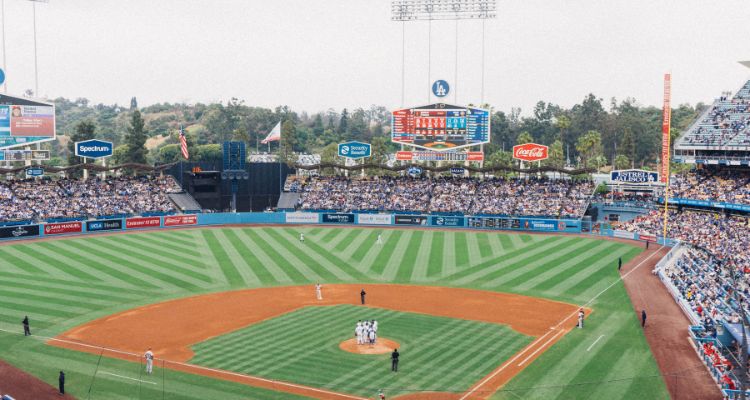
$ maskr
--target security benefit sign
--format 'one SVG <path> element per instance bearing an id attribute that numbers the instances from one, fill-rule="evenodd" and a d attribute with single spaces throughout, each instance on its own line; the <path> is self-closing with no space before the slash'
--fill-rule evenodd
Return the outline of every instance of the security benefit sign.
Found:
<path id="1" fill-rule="evenodd" d="M 634 169 L 628 170 L 616 170 L 611 172 L 611 182 L 614 183 L 641 184 L 651 184 L 659 181 L 659 174 L 656 172 Z"/>
<path id="2" fill-rule="evenodd" d="M 451 216 L 433 216 L 431 221 L 433 225 L 438 226 L 442 226 L 459 227 L 464 226 L 465 221 L 465 217 Z"/>
<path id="3" fill-rule="evenodd" d="M 338 155 L 341 157 L 356 159 L 370 157 L 371 155 L 371 145 L 368 143 L 354 141 L 338 144 Z"/>

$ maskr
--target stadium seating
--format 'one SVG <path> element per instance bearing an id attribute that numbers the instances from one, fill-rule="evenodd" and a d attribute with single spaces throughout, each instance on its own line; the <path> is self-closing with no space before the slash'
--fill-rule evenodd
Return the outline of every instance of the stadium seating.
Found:
<path id="1" fill-rule="evenodd" d="M 94 178 L 89 180 L 71 179 L 49 180 L 51 179 L 7 181 L 0 183 L 0 221 L 65 219 L 85 217 L 94 217 L 117 214 L 166 213 L 175 212 L 175 204 L 167 198 L 167 194 L 181 192 L 181 188 L 171 176 L 161 178 L 139 177 L 112 177 L 105 179 Z"/>
<path id="2" fill-rule="evenodd" d="M 307 181 L 298 205 L 302 210 L 345 210 L 412 211 L 442 213 L 486 214 L 516 216 L 581 217 L 585 211 L 594 188 L 593 182 L 587 181 L 533 179 L 528 180 L 452 178 L 421 179 L 384 177 L 369 179 L 351 179 L 340 177 L 327 178 L 317 177 Z"/>
<path id="3" fill-rule="evenodd" d="M 689 129 L 679 140 L 680 146 L 750 146 L 750 130 L 748 130 L 748 121 L 750 117 L 750 80 L 743 85 L 743 87 L 731 98 L 722 96 L 717 100 L 711 106 Z"/>
<path id="4" fill-rule="evenodd" d="M 670 179 L 670 197 L 700 200 L 710 200 L 720 202 L 739 204 L 750 204 L 750 175 L 747 171 L 731 170 L 722 170 L 717 172 L 706 170 L 696 170 L 698 171 L 677 175 L 673 175 Z"/>

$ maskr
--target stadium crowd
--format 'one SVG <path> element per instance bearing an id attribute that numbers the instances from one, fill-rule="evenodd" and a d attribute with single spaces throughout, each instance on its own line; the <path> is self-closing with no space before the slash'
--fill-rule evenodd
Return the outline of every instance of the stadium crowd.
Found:
<path id="1" fill-rule="evenodd" d="M 363 210 L 441 212 L 457 212 L 475 214 L 516 215 L 566 217 L 579 217 L 584 213 L 594 188 L 593 182 L 587 181 L 534 179 L 527 180 L 494 178 L 484 180 L 469 178 L 451 178 L 417 179 L 402 177 L 383 177 L 368 179 L 352 179 L 341 177 L 316 177 L 305 183 L 298 207 L 305 210 Z"/>
<path id="2" fill-rule="evenodd" d="M 750 204 L 750 173 L 745 171 L 729 170 L 722 170 L 718 172 L 713 172 L 706 170 L 699 170 L 690 173 L 674 175 L 670 178 L 670 197 L 703 200 L 710 200 L 729 203 L 740 204 Z"/>
<path id="3" fill-rule="evenodd" d="M 13 180 L 0 182 L 0 221 L 27 220 L 43 220 L 55 218 L 71 218 L 121 214 L 135 214 L 145 212 L 173 212 L 176 208 L 166 194 L 182 191 L 176 181 L 170 175 L 162 178 L 140 176 L 138 177 L 109 177 L 105 179 L 94 178 L 86 180 L 74 179 Z"/>

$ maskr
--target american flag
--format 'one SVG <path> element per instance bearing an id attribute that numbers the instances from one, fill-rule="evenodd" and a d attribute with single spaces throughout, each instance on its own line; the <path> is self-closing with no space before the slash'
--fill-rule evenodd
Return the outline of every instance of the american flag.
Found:
<path id="1" fill-rule="evenodd" d="M 186 160 L 189 159 L 189 154 L 187 144 L 184 127 L 180 124 L 180 131 L 179 138 L 180 140 L 181 152 L 183 156 Z"/>

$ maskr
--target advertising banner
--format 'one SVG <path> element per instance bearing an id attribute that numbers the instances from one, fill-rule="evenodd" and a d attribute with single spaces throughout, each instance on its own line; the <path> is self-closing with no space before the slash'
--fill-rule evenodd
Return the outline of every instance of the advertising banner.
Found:
<path id="1" fill-rule="evenodd" d="M 352 159 L 357 159 L 361 158 L 370 157 L 371 153 L 371 146 L 369 143 L 365 143 L 356 141 L 352 141 L 344 143 L 338 144 L 338 154 L 340 157 L 344 157 Z"/>
<path id="2" fill-rule="evenodd" d="M 659 182 L 659 174 L 656 172 L 634 169 L 628 170 L 615 170 L 610 173 L 610 178 L 611 182 L 616 183 L 641 184 L 649 184 Z"/>
<path id="3" fill-rule="evenodd" d="M 451 151 L 444 152 L 430 151 L 396 151 L 396 160 L 403 161 L 484 161 L 484 153 L 480 151 L 457 152 Z"/>
<path id="4" fill-rule="evenodd" d="M 432 216 L 431 219 L 431 224 L 437 226 L 459 227 L 463 227 L 465 223 L 465 217 L 449 216 Z"/>
<path id="5" fill-rule="evenodd" d="M 50 160 L 50 150 L 5 150 L 0 152 L 0 161 L 41 161 Z"/>
<path id="6" fill-rule="evenodd" d="M 0 148 L 8 148 L 47 141 L 55 139 L 55 109 L 53 104 L 42 102 L 21 97 L 14 97 L 2 94 L 0 98 Z"/>
<path id="7" fill-rule="evenodd" d="M 161 217 L 142 217 L 140 218 L 128 218 L 126 221 L 126 229 L 136 229 L 154 227 L 159 227 L 161 223 Z"/>
<path id="8" fill-rule="evenodd" d="M 391 214 L 358 214 L 358 224 L 383 225 L 391 225 L 392 216 Z"/>
<path id="9" fill-rule="evenodd" d="M 354 214 L 322 214 L 322 223 L 331 223 L 350 224 L 354 223 Z"/>
<path id="10" fill-rule="evenodd" d="M 534 143 L 527 143 L 525 144 L 517 145 L 513 147 L 513 158 L 525 161 L 539 161 L 544 160 L 548 158 L 548 146 L 538 144 Z"/>
<path id="11" fill-rule="evenodd" d="M 656 235 L 648 233 L 640 232 L 639 235 L 640 240 L 642 240 L 652 242 L 656 242 Z"/>
<path id="12" fill-rule="evenodd" d="M 40 232 L 39 225 L 25 225 L 21 226 L 4 227 L 0 228 L 0 238 L 15 238 L 28 237 L 39 236 Z"/>
<path id="13" fill-rule="evenodd" d="M 395 215 L 395 224 L 400 225 L 427 225 L 428 220 L 428 216 L 402 215 Z"/>
<path id="14" fill-rule="evenodd" d="M 613 236 L 617 238 L 630 239 L 635 239 L 635 234 L 636 233 L 627 231 L 619 230 L 614 230 L 613 232 Z"/>
<path id="15" fill-rule="evenodd" d="M 73 222 L 44 224 L 44 234 L 47 235 L 63 234 L 68 233 L 75 233 L 82 232 L 83 223 L 79 221 Z"/>
<path id="16" fill-rule="evenodd" d="M 123 228 L 123 219 L 111 219 L 109 220 L 100 220 L 90 221 L 86 222 L 86 231 L 100 231 L 115 230 L 119 230 Z"/>
<path id="17" fill-rule="evenodd" d="M 285 213 L 286 223 L 295 223 L 308 224 L 319 223 L 319 214 L 317 213 L 294 212 L 290 213 Z"/>
<path id="18" fill-rule="evenodd" d="M 175 216 L 164 216 L 164 226 L 174 226 L 189 225 L 193 225 L 197 224 L 197 215 L 179 215 Z"/>
<path id="19" fill-rule="evenodd" d="M 113 144 L 114 143 L 95 139 L 93 139 L 75 143 L 75 155 L 80 157 L 95 158 L 110 157 L 113 153 Z"/>
<path id="20" fill-rule="evenodd" d="M 565 230 L 566 225 L 564 221 L 548 220 L 525 220 L 523 224 L 524 229 L 538 231 L 552 231 Z"/>

